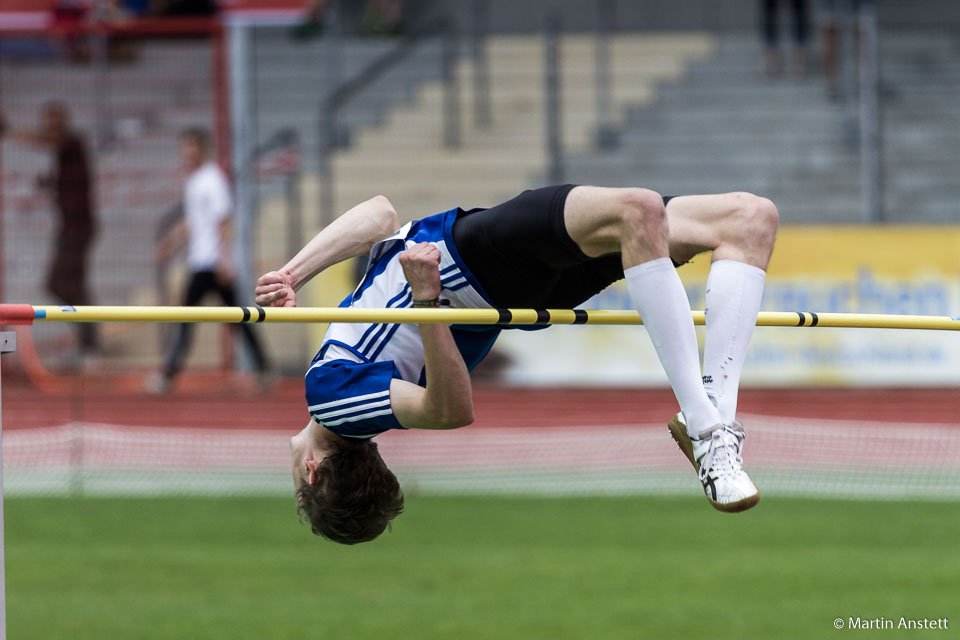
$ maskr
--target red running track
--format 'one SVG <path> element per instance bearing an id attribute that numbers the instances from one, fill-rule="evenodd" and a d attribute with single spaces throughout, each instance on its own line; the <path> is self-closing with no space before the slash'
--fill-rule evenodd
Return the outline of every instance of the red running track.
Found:
<path id="1" fill-rule="evenodd" d="M 5 382 L 2 397 L 3 425 L 5 429 L 33 428 L 81 421 L 136 426 L 191 427 L 235 429 L 275 429 L 294 432 L 307 421 L 306 405 L 302 393 L 302 382 L 292 378 L 279 384 L 268 394 L 251 394 L 226 391 L 218 394 L 122 395 L 91 385 L 84 396 L 50 396 L 28 386 Z M 670 390 L 630 389 L 537 388 L 523 389 L 479 385 L 475 390 L 476 426 L 521 427 L 645 424 L 666 422 L 677 409 Z M 890 389 L 844 390 L 842 389 L 743 390 L 738 409 L 743 413 L 784 417 L 865 420 L 898 423 L 922 422 L 960 425 L 960 389 Z"/>

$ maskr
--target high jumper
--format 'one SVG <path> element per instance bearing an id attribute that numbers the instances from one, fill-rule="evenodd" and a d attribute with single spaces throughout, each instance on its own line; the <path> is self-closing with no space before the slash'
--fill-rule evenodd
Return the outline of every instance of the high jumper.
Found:
<path id="1" fill-rule="evenodd" d="M 681 408 L 669 423 L 669 431 L 696 470 L 710 504 L 724 512 L 740 512 L 757 504 L 760 493 L 741 466 L 745 433 L 736 415 L 739 381 L 759 307 L 778 222 L 778 212 L 770 200 L 747 193 L 664 197 L 648 189 L 561 185 L 531 190 L 490 209 L 457 208 L 400 226 L 393 205 L 381 195 L 359 204 L 324 229 L 282 268 L 259 277 L 255 301 L 262 306 L 296 306 L 296 292 L 314 276 L 338 262 L 369 253 L 364 279 L 340 306 L 359 308 L 449 307 L 460 308 L 573 308 L 623 277 Z M 502 327 L 431 324 L 332 323 L 306 375 L 306 396 L 311 420 L 291 441 L 293 474 L 299 513 L 309 521 L 314 533 L 346 545 L 375 539 L 403 509 L 403 495 L 397 479 L 382 461 L 372 437 L 391 429 L 453 429 L 470 425 L 474 416 L 469 372 L 487 355 Z M 689 301 L 675 268 L 709 250 L 713 256 L 706 291 L 706 332 L 702 369 Z"/>

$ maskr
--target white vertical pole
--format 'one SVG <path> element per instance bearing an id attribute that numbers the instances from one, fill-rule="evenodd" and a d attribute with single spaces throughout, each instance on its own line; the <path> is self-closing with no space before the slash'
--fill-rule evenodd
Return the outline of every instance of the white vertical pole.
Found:
<path id="1" fill-rule="evenodd" d="M 232 127 L 232 159 L 235 194 L 233 236 L 233 254 L 235 269 L 235 284 L 238 304 L 249 304 L 254 281 L 253 262 L 254 192 L 252 162 L 255 143 L 251 109 L 251 25 L 238 21 L 232 21 L 228 27 L 228 48 L 230 112 Z M 251 370 L 252 366 L 246 350 L 235 343 L 236 362 L 241 370 Z"/>
<path id="2" fill-rule="evenodd" d="M 6 602 L 5 579 L 5 547 L 3 513 L 4 509 L 3 500 L 3 475 L 2 452 L 2 371 L 0 371 L 0 640 L 6 640 Z M 13 352 L 16 346 L 15 333 L 11 332 L 0 332 L 0 354 Z"/>

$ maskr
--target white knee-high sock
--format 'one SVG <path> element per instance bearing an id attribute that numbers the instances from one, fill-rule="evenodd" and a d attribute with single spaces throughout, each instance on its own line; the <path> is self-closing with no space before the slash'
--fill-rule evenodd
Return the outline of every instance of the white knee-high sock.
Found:
<path id="1" fill-rule="evenodd" d="M 718 260 L 712 264 L 706 287 L 706 332 L 704 349 L 703 376 L 704 386 L 708 394 L 718 407 L 722 421 L 726 424 L 732 423 L 735 418 L 739 385 L 748 347 L 760 308 L 766 273 L 761 269 L 741 262 L 729 260 Z"/>
<path id="2" fill-rule="evenodd" d="M 705 392 L 701 377 L 699 351 L 688 298 L 670 258 L 659 258 L 625 269 L 626 282 L 631 298 L 645 325 L 686 420 L 688 434 L 694 436 L 721 423 L 719 413 Z"/>

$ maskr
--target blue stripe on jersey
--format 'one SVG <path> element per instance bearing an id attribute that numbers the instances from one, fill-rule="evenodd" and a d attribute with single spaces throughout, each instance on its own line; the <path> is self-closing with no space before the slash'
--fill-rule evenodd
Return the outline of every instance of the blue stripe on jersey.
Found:
<path id="1" fill-rule="evenodd" d="M 366 352 L 371 345 L 382 332 L 382 330 L 386 325 L 375 323 L 370 326 L 364 333 L 354 348 L 358 349 L 362 352 Z M 397 301 L 406 295 L 410 288 L 409 284 L 406 284 L 400 292 L 385 304 L 386 308 L 390 308 Z M 369 336 L 378 326 L 382 328 L 377 333 L 365 347 L 363 346 Z M 398 306 L 404 306 L 402 302 Z"/>
<path id="2" fill-rule="evenodd" d="M 369 354 L 371 350 L 390 325 L 386 324 L 381 324 L 379 329 L 373 335 L 364 347 L 360 348 L 361 353 Z M 392 308 L 401 308 L 407 306 L 412 299 L 412 291 L 409 291 L 409 285 L 406 285 L 400 295 L 404 295 L 403 299 L 396 304 L 392 305 Z M 368 356 L 372 361 L 376 356 Z M 397 300 L 396 296 L 391 302 Z"/>
<path id="3" fill-rule="evenodd" d="M 392 337 L 400 327 L 400 324 L 395 324 L 389 331 L 379 346 L 370 356 L 371 360 L 375 360 L 380 353 L 389 342 Z"/>
<path id="4" fill-rule="evenodd" d="M 356 411 L 365 405 L 379 403 L 389 398 L 389 391 L 385 390 L 349 398 L 321 403 L 309 406 L 308 410 L 317 415 L 326 415 L 336 412 L 342 413 Z"/>
<path id="5" fill-rule="evenodd" d="M 326 340 L 323 344 L 314 361 L 322 359 L 330 345 L 336 345 L 346 349 L 347 350 L 352 353 L 364 362 L 370 362 L 369 358 L 355 348 L 347 344 L 337 340 Z"/>
<path id="6" fill-rule="evenodd" d="M 404 296 L 410 288 L 409 282 L 407 283 L 398 294 L 389 300 L 386 305 L 387 308 L 391 307 L 391 305 Z"/>
<path id="7" fill-rule="evenodd" d="M 314 412 L 313 415 L 325 423 L 331 423 L 331 421 L 338 420 L 337 424 L 347 421 L 354 421 L 368 416 L 373 413 L 377 412 L 390 407 L 390 397 L 382 397 L 378 400 L 347 408 L 323 412 Z"/>
<path id="8" fill-rule="evenodd" d="M 392 428 L 402 428 L 392 415 L 392 410 L 389 406 L 375 411 L 356 416 L 346 417 L 323 423 L 325 427 L 336 427 L 348 422 L 366 421 L 381 416 L 390 416 L 397 426 Z M 369 433 L 364 435 L 356 434 L 343 434 L 343 437 L 366 438 L 373 437 L 379 433 Z M 380 429 L 380 433 L 385 429 Z"/>
<path id="9" fill-rule="evenodd" d="M 356 364 L 354 361 L 345 359 L 336 359 L 338 360 L 333 360 L 323 363 L 323 365 L 331 364 L 335 363 L 342 364 Z M 305 375 L 305 379 L 309 375 L 310 371 L 314 368 L 313 365 L 318 361 L 314 359 L 314 361 L 308 369 Z"/>
<path id="10" fill-rule="evenodd" d="M 358 350 L 378 325 L 379 324 L 375 323 L 369 326 L 367 330 L 363 333 L 360 339 L 355 346 Z"/>
<path id="11" fill-rule="evenodd" d="M 360 285 L 352 296 L 351 300 L 356 300 L 360 298 L 365 290 L 372 285 L 376 277 L 382 273 L 388 265 L 392 257 L 404 249 L 404 243 L 399 241 L 381 256 L 377 260 L 372 269 L 369 269 Z"/>
<path id="12" fill-rule="evenodd" d="M 399 327 L 399 324 L 389 325 L 384 324 L 367 346 L 364 352 L 367 353 L 370 360 L 375 360 L 377 356 L 382 350 Z M 402 308 L 408 306 L 412 301 L 412 291 L 410 291 L 400 304 L 396 305 L 396 308 Z M 370 350 L 378 341 L 379 337 L 390 327 L 386 335 L 375 350 L 371 354 Z"/>

